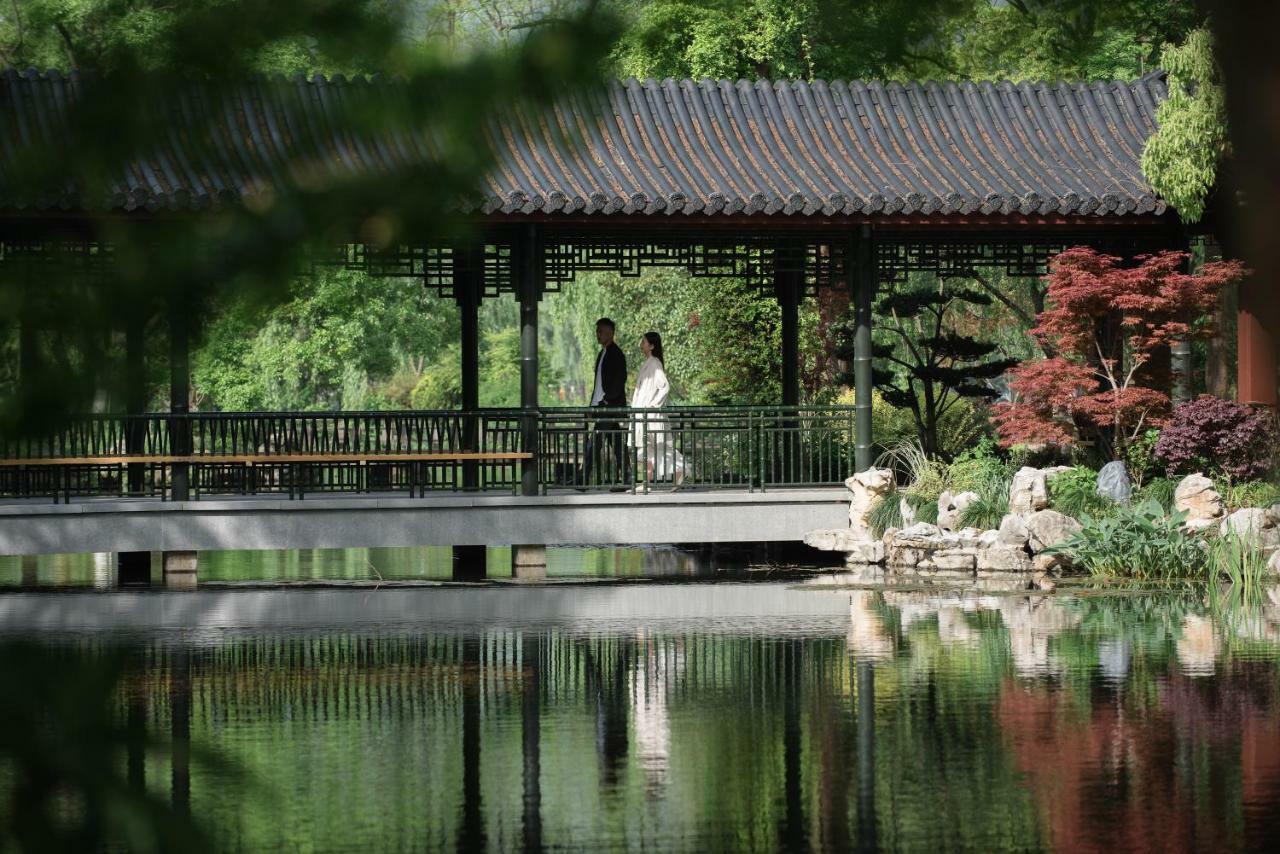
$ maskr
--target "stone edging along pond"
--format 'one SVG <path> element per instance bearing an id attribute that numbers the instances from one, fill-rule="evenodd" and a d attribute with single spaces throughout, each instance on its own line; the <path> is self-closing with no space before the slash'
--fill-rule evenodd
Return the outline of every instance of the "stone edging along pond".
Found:
<path id="1" fill-rule="evenodd" d="M 1052 550 L 1083 528 L 1079 520 L 1051 508 L 1048 482 L 1067 467 L 1036 468 L 1024 467 L 1015 474 L 1010 487 L 1009 510 L 996 529 L 955 528 L 966 506 L 979 498 L 975 492 L 943 493 L 938 502 L 938 524 L 911 521 L 902 528 L 890 528 L 876 537 L 868 517 L 879 500 L 890 500 L 895 491 L 893 471 L 886 468 L 865 470 L 844 481 L 850 493 L 849 528 L 813 530 L 805 534 L 804 543 L 821 550 L 844 552 L 849 566 L 879 565 L 916 571 L 1025 572 L 1050 572 L 1058 574 L 1071 569 L 1069 556 Z M 1280 503 L 1269 508 L 1243 508 L 1228 515 L 1222 498 L 1208 478 L 1194 473 L 1180 481 L 1174 495 L 1174 510 L 1185 512 L 1184 530 L 1203 534 L 1232 533 L 1253 542 L 1269 559 L 1268 568 L 1280 573 Z M 911 519 L 904 505 L 904 518 Z"/>

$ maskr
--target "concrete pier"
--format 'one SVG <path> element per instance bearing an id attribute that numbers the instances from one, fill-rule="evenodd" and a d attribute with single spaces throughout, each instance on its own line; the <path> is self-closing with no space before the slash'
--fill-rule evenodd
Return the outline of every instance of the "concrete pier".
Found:
<path id="1" fill-rule="evenodd" d="M 163 575 L 165 588 L 172 590 L 195 590 L 197 586 L 198 555 L 197 551 L 165 551 L 163 555 Z"/>
<path id="2" fill-rule="evenodd" d="M 512 580 L 527 581 L 542 581 L 546 579 L 547 571 L 547 553 L 546 546 L 537 544 L 513 545 L 511 550 L 512 560 Z"/>

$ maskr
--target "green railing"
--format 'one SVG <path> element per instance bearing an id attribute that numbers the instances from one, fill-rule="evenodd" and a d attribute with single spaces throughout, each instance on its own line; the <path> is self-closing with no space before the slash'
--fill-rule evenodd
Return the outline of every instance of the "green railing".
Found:
<path id="1" fill-rule="evenodd" d="M 544 490 L 569 489 L 585 490 L 620 489 L 637 491 L 680 488 L 753 490 L 783 487 L 839 485 L 854 469 L 854 411 L 852 407 L 803 406 L 802 407 L 678 407 L 656 410 L 587 408 L 542 410 L 539 417 L 539 482 Z"/>
<path id="2" fill-rule="evenodd" d="M 674 488 L 755 490 L 839 484 L 854 468 L 854 412 L 852 406 L 676 407 L 660 410 L 583 408 L 489 409 L 470 411 L 200 413 L 188 415 L 94 416 L 76 420 L 58 434 L 0 444 L 0 498 L 127 496 L 167 497 L 179 465 L 189 479 L 191 496 L 332 493 L 521 492 L 532 483 L 535 491 L 654 491 Z M 484 453 L 491 454 L 533 453 L 533 462 L 506 460 L 380 460 L 385 455 Z M 192 461 L 129 461 L 176 454 Z M 224 461 L 236 456 L 254 456 L 252 465 Z M 325 456 L 360 456 L 359 461 L 324 460 Z"/>

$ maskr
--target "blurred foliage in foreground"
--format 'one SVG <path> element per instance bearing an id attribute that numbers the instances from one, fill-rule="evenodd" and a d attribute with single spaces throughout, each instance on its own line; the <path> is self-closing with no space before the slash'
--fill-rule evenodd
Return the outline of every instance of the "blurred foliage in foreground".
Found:
<path id="1" fill-rule="evenodd" d="M 62 126 L 45 129 L 7 160 L 0 190 L 6 198 L 42 198 L 74 186 L 76 201 L 87 208 L 88 236 L 111 245 L 114 259 L 88 286 L 58 272 L 33 274 L 6 264 L 0 284 L 0 316 L 39 332 L 21 345 L 22 381 L 0 398 L 0 433 L 42 428 L 71 411 L 87 409 L 125 382 L 111 352 L 121 329 L 140 320 L 151 330 L 178 324 L 199 334 L 213 307 L 237 299 L 259 304 L 277 300 L 303 264 L 305 249 L 360 239 L 379 245 L 457 235 L 459 226 L 450 212 L 490 169 L 483 128 L 500 111 L 537 108 L 565 90 L 599 79 L 601 60 L 614 32 L 609 17 L 588 6 L 579 15 L 542 20 L 512 47 L 449 57 L 431 41 L 411 39 L 413 5 L 372 0 L 225 0 L 173 8 L 156 4 L 84 3 L 84 18 L 67 21 L 61 4 L 36 4 L 18 11 L 49 13 L 73 63 L 93 61 Z M 430 154 L 374 174 L 298 168 L 306 153 L 294 150 L 261 167 L 272 176 L 272 189 L 237 204 L 139 222 L 100 210 L 125 166 L 166 132 L 165 111 L 198 79 L 208 108 L 194 118 L 185 115 L 190 158 L 213 155 L 213 128 L 244 80 L 265 68 L 295 66 L 301 54 L 315 67 L 396 77 L 395 84 L 366 87 L 363 97 L 327 105 L 327 118 L 358 139 L 370 134 L 411 136 L 431 140 Z"/>

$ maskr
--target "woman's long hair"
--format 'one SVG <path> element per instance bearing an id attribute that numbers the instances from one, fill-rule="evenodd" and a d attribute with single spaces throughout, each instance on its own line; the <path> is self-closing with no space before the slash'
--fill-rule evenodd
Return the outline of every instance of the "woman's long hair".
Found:
<path id="1" fill-rule="evenodd" d="M 665 365 L 663 347 L 661 337 L 657 331 L 649 331 L 643 334 L 643 338 L 649 343 L 652 348 L 652 355 Z"/>

